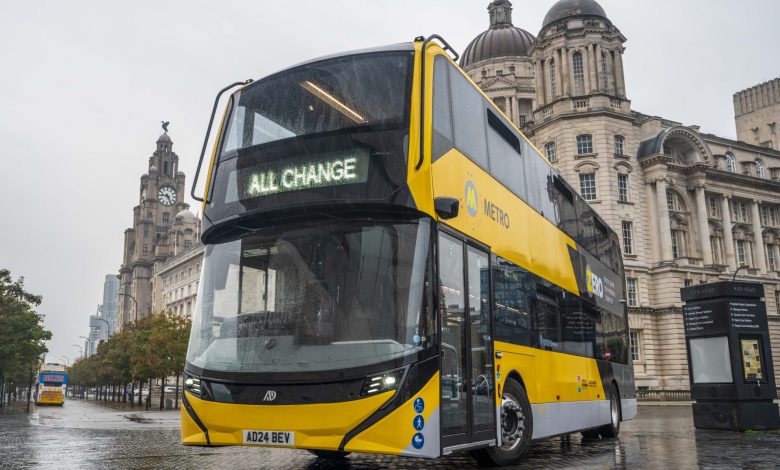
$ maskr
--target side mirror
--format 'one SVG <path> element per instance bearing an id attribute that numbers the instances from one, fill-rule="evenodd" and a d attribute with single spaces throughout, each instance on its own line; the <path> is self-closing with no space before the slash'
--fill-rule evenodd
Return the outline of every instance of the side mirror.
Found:
<path id="1" fill-rule="evenodd" d="M 437 197 L 434 201 L 434 208 L 437 215 L 443 219 L 449 219 L 457 217 L 459 212 L 459 200 L 455 198 L 447 197 Z"/>

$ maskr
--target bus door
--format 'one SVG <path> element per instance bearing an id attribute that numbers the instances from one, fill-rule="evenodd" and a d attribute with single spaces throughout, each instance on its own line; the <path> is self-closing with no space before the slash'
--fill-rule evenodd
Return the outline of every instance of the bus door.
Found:
<path id="1" fill-rule="evenodd" d="M 440 279 L 439 299 L 441 351 L 441 405 L 442 447 L 444 455 L 456 450 L 496 443 L 496 413 L 491 331 L 490 272 L 489 253 L 462 240 L 440 232 L 438 242 L 439 275 Z"/>

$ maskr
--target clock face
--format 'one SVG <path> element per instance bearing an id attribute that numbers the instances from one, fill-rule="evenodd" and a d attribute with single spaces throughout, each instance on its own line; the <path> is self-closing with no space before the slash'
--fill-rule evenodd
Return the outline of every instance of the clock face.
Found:
<path id="1" fill-rule="evenodd" d="M 171 206 L 176 203 L 177 199 L 176 191 L 173 187 L 169 186 L 163 186 L 158 190 L 157 197 L 159 202 L 165 206 Z"/>

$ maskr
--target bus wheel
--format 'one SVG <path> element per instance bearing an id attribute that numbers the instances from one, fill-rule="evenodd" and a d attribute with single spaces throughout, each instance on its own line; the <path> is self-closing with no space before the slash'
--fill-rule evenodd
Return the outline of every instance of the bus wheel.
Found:
<path id="1" fill-rule="evenodd" d="M 504 466 L 516 464 L 524 457 L 530 447 L 533 430 L 533 420 L 531 408 L 526 392 L 522 385 L 510 378 L 506 381 L 502 395 L 501 416 L 501 430 L 502 440 L 499 446 L 476 450 L 471 453 L 481 465 L 491 465 Z"/>
<path id="2" fill-rule="evenodd" d="M 350 454 L 350 452 L 332 451 L 327 450 L 323 450 L 307 449 L 308 452 L 316 456 L 317 458 L 329 460 L 339 460 L 343 459 Z"/>
<path id="3" fill-rule="evenodd" d="M 610 423 L 599 428 L 600 435 L 605 438 L 617 438 L 620 430 L 621 415 L 620 400 L 616 386 L 612 383 L 607 389 L 610 403 Z"/>

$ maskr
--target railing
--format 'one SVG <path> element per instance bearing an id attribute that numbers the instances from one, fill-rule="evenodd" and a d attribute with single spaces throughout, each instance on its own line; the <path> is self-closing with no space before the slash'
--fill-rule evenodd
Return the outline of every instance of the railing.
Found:
<path id="1" fill-rule="evenodd" d="M 548 107 L 543 109 L 542 112 L 542 118 L 548 118 L 551 116 L 552 116 L 553 111 L 552 106 L 550 106 Z"/>
<path id="2" fill-rule="evenodd" d="M 589 106 L 589 98 L 580 98 L 574 100 L 574 108 L 577 109 L 587 109 Z"/>
<path id="3" fill-rule="evenodd" d="M 615 109 L 621 109 L 622 107 L 622 101 L 618 99 L 612 98 L 610 102 L 611 107 Z"/>
<path id="4" fill-rule="evenodd" d="M 636 393 L 637 399 L 641 401 L 691 401 L 690 391 L 686 390 L 637 390 Z"/>

